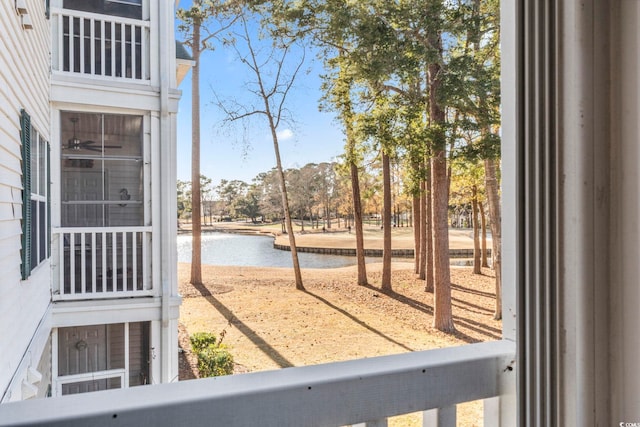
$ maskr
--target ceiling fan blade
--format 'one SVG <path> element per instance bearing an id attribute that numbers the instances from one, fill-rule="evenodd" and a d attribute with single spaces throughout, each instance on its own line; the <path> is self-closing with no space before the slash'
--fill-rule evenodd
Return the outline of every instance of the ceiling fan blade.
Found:
<path id="1" fill-rule="evenodd" d="M 122 146 L 116 145 L 107 145 L 103 146 L 103 148 L 107 148 L 120 149 L 122 148 Z"/>

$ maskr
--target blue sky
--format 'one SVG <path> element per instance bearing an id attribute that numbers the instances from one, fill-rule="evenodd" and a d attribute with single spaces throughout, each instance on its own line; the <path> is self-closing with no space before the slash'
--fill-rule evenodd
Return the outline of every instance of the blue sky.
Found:
<path id="1" fill-rule="evenodd" d="M 221 99 L 247 98 L 247 91 L 243 88 L 248 80 L 246 67 L 235 58 L 235 54 L 222 48 L 204 52 L 201 59 L 201 173 L 212 179 L 215 186 L 222 179 L 239 179 L 249 183 L 258 173 L 267 171 L 276 165 L 272 140 L 266 122 L 252 121 L 245 132 L 240 125 L 233 128 L 221 126 L 224 115 L 214 103 L 214 90 Z M 322 69 L 320 63 L 309 64 L 310 72 L 299 74 L 287 103 L 295 121 L 295 126 L 284 125 L 279 128 L 281 156 L 284 168 L 299 167 L 312 162 L 316 163 L 330 161 L 343 152 L 344 137 L 340 126 L 335 122 L 333 112 L 318 112 L 318 101 L 321 97 L 319 73 Z M 178 180 L 191 180 L 191 72 L 181 84 L 182 98 L 179 105 L 178 124 L 178 149 L 177 164 Z M 191 0 L 181 0 L 179 7 L 184 8 L 191 4 Z M 246 148 L 242 142 L 243 132 L 250 143 Z M 313 59 L 314 55 L 307 53 L 307 59 Z M 181 40 L 181 34 L 177 31 L 176 37 Z"/>

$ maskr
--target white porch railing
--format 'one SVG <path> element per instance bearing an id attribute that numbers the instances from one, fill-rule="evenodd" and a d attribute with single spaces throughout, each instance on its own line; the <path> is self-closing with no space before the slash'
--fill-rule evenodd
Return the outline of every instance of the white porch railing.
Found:
<path id="1" fill-rule="evenodd" d="M 386 426 L 388 417 L 425 410 L 423 426 L 451 427 L 456 425 L 455 407 L 458 403 L 485 399 L 485 427 L 510 427 L 516 425 L 514 396 L 515 372 L 512 368 L 515 352 L 514 342 L 501 341 L 336 363 L 166 384 L 68 396 L 0 405 L 0 426 L 16 425 L 79 426 L 161 426 L 287 427 L 359 425 L 364 426 Z"/>
<path id="2" fill-rule="evenodd" d="M 151 267 L 151 227 L 117 227 L 83 228 L 70 227 L 53 229 L 54 256 L 57 251 L 57 262 L 54 267 L 53 300 L 67 300 L 145 296 L 152 294 Z"/>
<path id="3" fill-rule="evenodd" d="M 51 13 L 53 41 L 52 64 L 54 73 L 81 75 L 110 80 L 149 81 L 149 22 L 121 17 L 89 13 L 66 9 L 53 9 Z"/>

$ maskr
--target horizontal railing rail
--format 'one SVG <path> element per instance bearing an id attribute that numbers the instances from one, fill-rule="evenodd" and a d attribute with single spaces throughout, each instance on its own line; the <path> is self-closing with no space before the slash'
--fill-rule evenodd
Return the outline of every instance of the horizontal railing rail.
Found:
<path id="1" fill-rule="evenodd" d="M 69 227 L 52 229 L 53 243 L 57 250 L 57 261 L 55 265 L 53 295 L 54 300 L 62 300 L 111 298 L 152 295 L 151 268 L 151 227 L 106 227 L 84 228 Z"/>
<path id="2" fill-rule="evenodd" d="M 53 28 L 53 72 L 63 74 L 84 75 L 108 80 L 149 81 L 149 55 L 150 25 L 148 21 L 144 21 L 108 15 L 90 13 L 67 9 L 54 8 L 51 12 L 51 20 Z"/>
<path id="3" fill-rule="evenodd" d="M 455 407 L 459 403 L 484 399 L 491 400 L 493 409 L 504 385 L 515 381 L 512 365 L 515 351 L 514 342 L 498 341 L 441 349 L 319 365 L 124 389 L 0 405 L 0 426 L 18 425 L 77 426 L 132 426 L 136 425 L 173 426 L 181 425 L 238 427 L 255 426 L 268 427 L 343 426 L 347 425 L 386 426 L 388 417 L 425 410 L 425 420 L 433 420 L 437 427 L 456 426 Z M 501 427 L 512 425 L 516 420 L 506 420 L 489 410 L 494 418 L 485 419 L 484 426 Z"/>

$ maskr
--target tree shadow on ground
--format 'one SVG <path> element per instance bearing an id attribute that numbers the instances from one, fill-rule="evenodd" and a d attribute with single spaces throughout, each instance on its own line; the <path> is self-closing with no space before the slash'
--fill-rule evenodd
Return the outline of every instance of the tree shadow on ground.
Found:
<path id="1" fill-rule="evenodd" d="M 501 339 L 501 330 L 458 315 L 453 315 L 454 325 L 460 326 L 478 333 L 485 336 L 491 340 L 497 340 Z M 385 295 L 424 313 L 431 316 L 434 314 L 433 307 L 425 303 L 398 293 L 392 290 L 388 291 L 368 284 L 362 286 L 371 290 L 382 293 Z M 483 341 L 472 337 L 457 329 L 455 333 L 455 337 L 469 343 L 475 343 Z M 457 289 L 463 292 L 469 290 L 467 288 L 455 285 Z M 455 300 L 474 306 L 475 305 L 453 298 L 452 301 Z M 476 306 L 475 307 L 483 309 L 482 307 Z"/>
<path id="2" fill-rule="evenodd" d="M 192 284 L 200 293 L 227 321 L 231 325 L 235 327 L 243 334 L 258 348 L 281 368 L 293 367 L 294 365 L 279 352 L 247 325 L 235 316 L 233 312 L 214 296 L 211 293 L 207 287 L 203 285 Z"/>
<path id="3" fill-rule="evenodd" d="M 304 290 L 305 293 L 317 299 L 325 304 L 331 308 L 337 311 L 347 317 L 354 322 L 366 329 L 372 332 L 386 340 L 408 351 L 415 351 L 409 347 L 398 341 L 397 341 L 378 330 L 372 327 L 356 317 L 351 314 L 347 311 L 337 306 L 326 299 L 318 295 L 313 293 L 308 290 Z"/>

